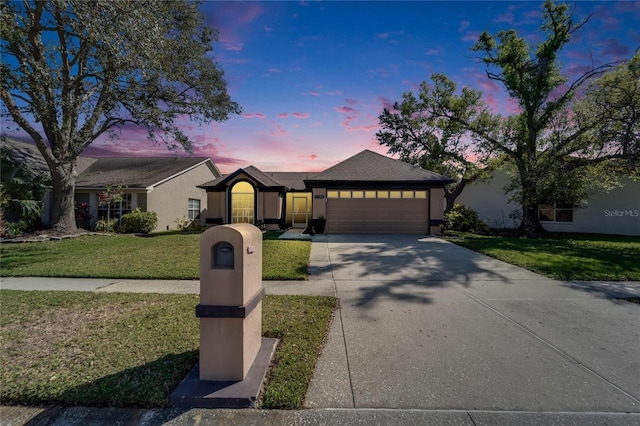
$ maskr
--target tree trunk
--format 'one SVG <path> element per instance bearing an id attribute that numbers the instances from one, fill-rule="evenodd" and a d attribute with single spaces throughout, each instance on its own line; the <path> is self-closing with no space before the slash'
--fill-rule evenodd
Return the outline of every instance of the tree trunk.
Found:
<path id="1" fill-rule="evenodd" d="M 53 192 L 51 210 L 51 227 L 58 232 L 73 233 L 77 233 L 77 227 L 75 217 L 75 205 L 74 196 L 76 176 L 75 166 L 75 162 L 71 164 L 59 164 L 52 172 Z"/>
<path id="2" fill-rule="evenodd" d="M 542 226 L 539 220 L 538 215 L 538 205 L 534 203 L 523 203 L 522 220 L 520 225 L 518 229 L 520 234 L 527 237 L 534 238 L 546 232 Z"/>
<path id="3" fill-rule="evenodd" d="M 466 184 L 466 180 L 462 178 L 462 180 L 453 184 L 448 185 L 445 189 L 445 196 L 446 204 L 444 213 L 448 213 L 453 207 L 457 198 L 462 192 Z"/>

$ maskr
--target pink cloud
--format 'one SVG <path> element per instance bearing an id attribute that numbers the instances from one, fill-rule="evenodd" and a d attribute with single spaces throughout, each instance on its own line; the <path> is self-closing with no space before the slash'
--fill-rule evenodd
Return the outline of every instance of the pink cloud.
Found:
<path id="1" fill-rule="evenodd" d="M 334 111 L 335 110 L 340 113 L 347 114 L 351 113 L 358 112 L 357 110 L 351 107 L 347 106 L 342 106 L 340 107 L 334 107 Z"/>
<path id="2" fill-rule="evenodd" d="M 289 114 L 287 113 L 281 113 L 277 114 L 277 117 L 280 118 L 285 119 L 289 117 Z"/>
<path id="3" fill-rule="evenodd" d="M 513 98 L 510 98 L 506 100 L 505 111 L 510 114 L 517 114 L 521 112 L 522 112 L 522 110 L 517 100 Z"/>
<path id="4" fill-rule="evenodd" d="M 345 102 L 350 105 L 357 105 L 359 101 L 351 98 L 344 98 Z"/>
<path id="5" fill-rule="evenodd" d="M 376 124 L 376 125 L 356 126 L 348 128 L 348 131 L 352 132 L 357 131 L 364 131 L 366 132 L 374 130 L 379 130 L 380 126 Z"/>
<path id="6" fill-rule="evenodd" d="M 307 157 L 312 160 L 316 160 L 318 157 L 318 155 L 314 154 L 312 154 Z"/>
<path id="7" fill-rule="evenodd" d="M 273 73 L 281 73 L 282 71 L 280 69 L 276 68 L 270 68 L 269 67 L 268 72 Z"/>
<path id="8" fill-rule="evenodd" d="M 243 47 L 244 47 L 244 43 L 238 41 L 234 41 L 227 39 L 223 39 L 221 36 L 221 42 L 224 48 L 229 51 L 238 52 L 242 51 Z"/>
<path id="9" fill-rule="evenodd" d="M 275 124 L 275 129 L 270 132 L 269 135 L 272 136 L 277 137 L 286 136 L 288 135 L 288 131 L 282 126 L 276 123 Z"/>
<path id="10" fill-rule="evenodd" d="M 244 28 L 250 24 L 265 11 L 259 3 L 219 2 L 212 3 L 212 13 L 207 13 L 208 19 L 206 23 L 219 31 L 219 40 L 225 50 L 236 52 L 241 51 L 244 47 L 243 37 L 245 33 Z"/>
<path id="11" fill-rule="evenodd" d="M 310 117 L 310 113 L 306 112 L 303 113 L 295 112 L 292 114 L 294 118 L 301 119 L 306 119 Z"/>
<path id="12" fill-rule="evenodd" d="M 326 92 L 326 95 L 333 96 L 335 95 L 340 96 L 344 93 L 343 92 L 339 90 L 337 90 L 330 92 Z"/>
<path id="13" fill-rule="evenodd" d="M 322 125 L 322 122 L 315 122 L 313 123 L 312 123 L 308 126 L 311 127 L 318 127 Z"/>
<path id="14" fill-rule="evenodd" d="M 495 80 L 490 80 L 489 78 L 482 74 L 477 74 L 473 77 L 476 77 L 477 79 L 478 84 L 480 85 L 482 89 L 486 91 L 490 91 L 494 92 L 499 90 L 499 86 Z"/>
<path id="15" fill-rule="evenodd" d="M 500 112 L 499 104 L 494 94 L 486 94 L 483 98 L 484 102 L 488 105 L 493 112 Z"/>
<path id="16" fill-rule="evenodd" d="M 314 91 L 309 91 L 311 92 L 306 92 L 305 94 L 313 96 L 320 96 L 320 92 Z"/>
<path id="17" fill-rule="evenodd" d="M 463 41 L 470 42 L 477 42 L 480 34 L 478 31 L 470 31 L 466 33 L 461 37 L 462 42 Z"/>
<path id="18" fill-rule="evenodd" d="M 381 110 L 385 108 L 389 110 L 393 110 L 393 108 L 394 102 L 384 97 L 379 97 L 376 99 L 380 102 L 381 106 Z"/>
<path id="19" fill-rule="evenodd" d="M 437 49 L 430 49 L 426 51 L 425 54 L 430 56 L 437 55 L 441 54 L 441 50 Z"/>
<path id="20" fill-rule="evenodd" d="M 630 55 L 628 46 L 624 45 L 617 39 L 612 38 L 608 38 L 602 42 L 595 44 L 602 47 L 603 55 L 608 55 L 616 60 L 620 60 L 628 58 Z"/>
<path id="21" fill-rule="evenodd" d="M 261 113 L 244 113 L 243 112 L 242 117 L 250 119 L 255 118 L 261 119 L 265 119 L 266 118 L 265 114 Z"/>

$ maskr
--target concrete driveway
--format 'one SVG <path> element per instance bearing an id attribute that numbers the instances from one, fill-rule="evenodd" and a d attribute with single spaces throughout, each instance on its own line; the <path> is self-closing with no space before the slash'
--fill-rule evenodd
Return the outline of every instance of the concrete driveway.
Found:
<path id="1" fill-rule="evenodd" d="M 332 284 L 341 303 L 304 404 L 309 408 L 392 408 L 442 410 L 497 410 L 502 411 L 640 413 L 640 305 L 619 300 L 618 296 L 640 294 L 639 283 L 567 283 L 552 280 L 436 238 L 413 236 L 357 236 L 339 235 L 313 241 L 309 279 L 320 285 Z"/>

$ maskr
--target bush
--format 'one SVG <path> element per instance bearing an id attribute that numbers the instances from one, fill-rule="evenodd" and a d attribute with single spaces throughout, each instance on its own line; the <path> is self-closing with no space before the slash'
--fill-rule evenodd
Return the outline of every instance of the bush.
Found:
<path id="1" fill-rule="evenodd" d="M 156 212 L 143 212 L 138 208 L 130 213 L 123 215 L 122 218 L 120 228 L 120 232 L 127 233 L 148 233 L 156 229 L 158 221 Z"/>
<path id="2" fill-rule="evenodd" d="M 445 223 L 445 228 L 449 230 L 465 232 L 488 232 L 488 227 L 484 222 L 479 219 L 476 211 L 460 204 L 454 204 L 453 208 L 444 215 Z"/>
<path id="3" fill-rule="evenodd" d="M 97 220 L 94 226 L 94 231 L 99 232 L 117 232 L 118 224 L 118 223 L 117 219 L 111 219 L 107 221 L 106 219 Z"/>

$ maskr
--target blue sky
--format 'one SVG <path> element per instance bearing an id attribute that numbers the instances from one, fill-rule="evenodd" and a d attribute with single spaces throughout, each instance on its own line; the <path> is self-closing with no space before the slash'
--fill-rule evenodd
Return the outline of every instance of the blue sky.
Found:
<path id="1" fill-rule="evenodd" d="M 364 149 L 387 152 L 377 141 L 378 117 L 383 108 L 400 99 L 403 92 L 415 89 L 433 73 L 444 73 L 459 84 L 481 89 L 486 102 L 503 115 L 512 113 L 517 106 L 497 83 L 487 79 L 484 66 L 478 60 L 480 54 L 470 50 L 482 30 L 494 34 L 503 29 L 513 28 L 532 42 L 541 41 L 542 1 L 427 1 L 393 2 L 292 1 L 234 2 L 208 1 L 202 7 L 208 23 L 219 31 L 219 40 L 214 46 L 213 56 L 224 71 L 230 96 L 243 107 L 243 114 L 224 122 L 201 126 L 184 119 L 183 126 L 196 142 L 195 155 L 211 156 L 222 171 L 227 172 L 252 164 L 265 171 L 309 171 L 322 170 Z M 592 17 L 561 56 L 566 72 L 575 75 L 593 60 L 596 65 L 631 57 L 640 44 L 640 2 L 625 1 L 591 2 L 567 3 L 575 9 L 574 18 Z M 85 155 L 166 155 L 164 147 L 149 144 L 144 131 L 126 131 L 119 142 L 103 141 L 94 143 Z"/>

